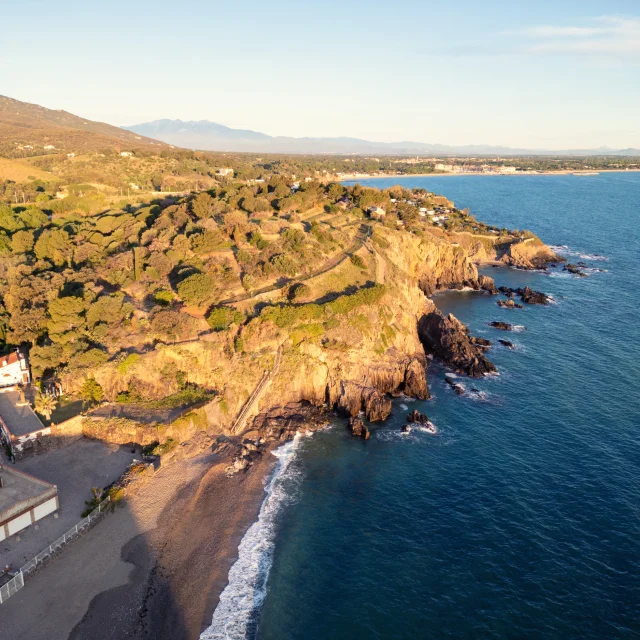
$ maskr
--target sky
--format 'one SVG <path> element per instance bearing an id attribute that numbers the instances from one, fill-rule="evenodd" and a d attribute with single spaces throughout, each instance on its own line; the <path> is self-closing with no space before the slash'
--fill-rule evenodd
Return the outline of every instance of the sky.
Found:
<path id="1" fill-rule="evenodd" d="M 347 136 L 387 142 L 407 140 L 443 144 L 490 144 L 526 148 L 569 149 L 609 146 L 616 148 L 640 147 L 640 0 L 436 1 L 327 0 L 323 2 L 183 0 L 179 2 L 137 0 L 90 3 L 85 0 L 0 0 L 0 94 L 117 125 L 131 125 L 157 119 L 207 120 L 275 135 L 327 137 Z"/>

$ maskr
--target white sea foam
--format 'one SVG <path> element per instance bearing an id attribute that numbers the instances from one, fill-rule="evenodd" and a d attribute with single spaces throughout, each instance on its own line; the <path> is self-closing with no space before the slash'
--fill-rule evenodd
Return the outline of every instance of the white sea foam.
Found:
<path id="1" fill-rule="evenodd" d="M 610 259 L 607 257 L 602 255 L 596 254 L 589 254 L 585 253 L 583 254 L 578 254 L 578 256 L 584 260 L 597 261 L 607 261 Z"/>
<path id="2" fill-rule="evenodd" d="M 399 405 L 401 409 L 405 410 L 405 411 L 409 409 L 408 405 L 402 403 Z"/>
<path id="3" fill-rule="evenodd" d="M 292 483 L 295 487 L 297 471 L 291 466 L 303 436 L 299 432 L 293 440 L 276 449 L 273 453 L 278 459 L 277 466 L 265 487 L 266 496 L 261 507 L 258 520 L 251 526 L 243 538 L 238 549 L 238 558 L 229 572 L 228 583 L 221 595 L 210 626 L 200 635 L 200 640 L 244 640 L 255 632 L 258 615 L 266 593 L 266 583 L 272 562 L 275 543 L 277 518 L 284 505 L 293 500 Z"/>
<path id="4" fill-rule="evenodd" d="M 561 245 L 557 246 L 551 245 L 550 248 L 555 252 L 564 256 L 571 257 L 575 257 L 579 258 L 583 260 L 598 261 L 608 261 L 609 259 L 607 256 L 582 252 L 571 249 L 566 245 Z"/>
<path id="5" fill-rule="evenodd" d="M 512 331 L 517 332 L 521 332 L 526 330 L 526 327 L 523 325 L 513 325 L 512 330 Z"/>

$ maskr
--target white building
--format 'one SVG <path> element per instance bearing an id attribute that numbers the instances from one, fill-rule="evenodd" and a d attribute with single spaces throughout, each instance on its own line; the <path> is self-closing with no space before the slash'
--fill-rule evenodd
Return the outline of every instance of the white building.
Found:
<path id="1" fill-rule="evenodd" d="M 7 355 L 0 357 L 0 387 L 5 387 L 14 386 L 18 384 L 29 384 L 31 380 L 29 366 L 25 355 L 18 350 Z"/>
<path id="2" fill-rule="evenodd" d="M 229 176 L 233 177 L 234 173 L 234 168 L 230 168 L 226 167 L 228 168 L 219 168 L 216 170 L 216 174 L 222 176 Z"/>
<path id="3" fill-rule="evenodd" d="M 43 518 L 59 509 L 58 492 L 56 486 L 11 468 L 0 466 L 0 542 L 14 535 Z"/>
<path id="4" fill-rule="evenodd" d="M 371 217 L 382 218 L 386 215 L 386 211 L 380 207 L 376 206 L 374 206 L 370 208 L 368 212 Z"/>
<path id="5" fill-rule="evenodd" d="M 120 154 L 123 157 L 131 157 L 133 156 L 133 152 L 129 151 L 121 151 Z"/>

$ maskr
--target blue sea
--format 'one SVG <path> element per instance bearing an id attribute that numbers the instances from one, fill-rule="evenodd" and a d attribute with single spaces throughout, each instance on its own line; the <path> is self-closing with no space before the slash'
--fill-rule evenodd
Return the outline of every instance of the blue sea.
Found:
<path id="1" fill-rule="evenodd" d="M 444 381 L 445 369 L 431 363 L 427 375 L 433 398 L 427 402 L 395 399 L 393 415 L 385 424 L 374 424 L 369 442 L 351 437 L 340 419 L 311 436 L 300 436 L 280 450 L 277 471 L 269 484 L 259 520 L 249 531 L 207 637 L 311 640 L 493 638 L 640 638 L 640 344 L 638 288 L 640 284 L 640 173 L 610 173 L 580 177 L 570 175 L 436 177 L 370 180 L 367 185 L 421 187 L 444 194 L 485 222 L 511 228 L 530 229 L 573 261 L 589 264 L 589 277 L 580 278 L 558 270 L 547 275 L 501 268 L 484 269 L 500 285 L 529 286 L 553 295 L 554 304 L 516 310 L 498 309 L 495 298 L 472 292 L 448 292 L 435 297 L 438 306 L 466 323 L 473 333 L 495 341 L 488 355 L 501 375 L 477 380 L 458 378 L 469 394 L 458 397 Z M 409 410 L 425 411 L 439 430 L 437 437 L 414 429 L 408 436 L 399 432 Z M 486 325 L 494 319 L 519 324 L 519 331 L 501 332 Z M 516 343 L 513 351 L 496 343 L 499 337 Z"/>

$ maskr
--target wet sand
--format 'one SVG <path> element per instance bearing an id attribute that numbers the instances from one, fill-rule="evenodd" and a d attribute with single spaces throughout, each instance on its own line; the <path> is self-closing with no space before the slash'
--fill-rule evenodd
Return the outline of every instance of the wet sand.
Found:
<path id="1" fill-rule="evenodd" d="M 236 558 L 238 546 L 245 532 L 257 518 L 264 495 L 264 484 L 277 459 L 266 452 L 249 471 L 228 478 L 223 474 L 231 455 L 202 454 L 175 462 L 161 469 L 145 484 L 132 493 L 125 506 L 108 515 L 96 527 L 28 582 L 22 590 L 3 605 L 0 614 L 0 637 L 30 640 L 53 640 L 70 638 L 74 640 L 167 639 L 196 639 L 210 623 L 221 592 L 226 585 L 229 570 Z"/>

